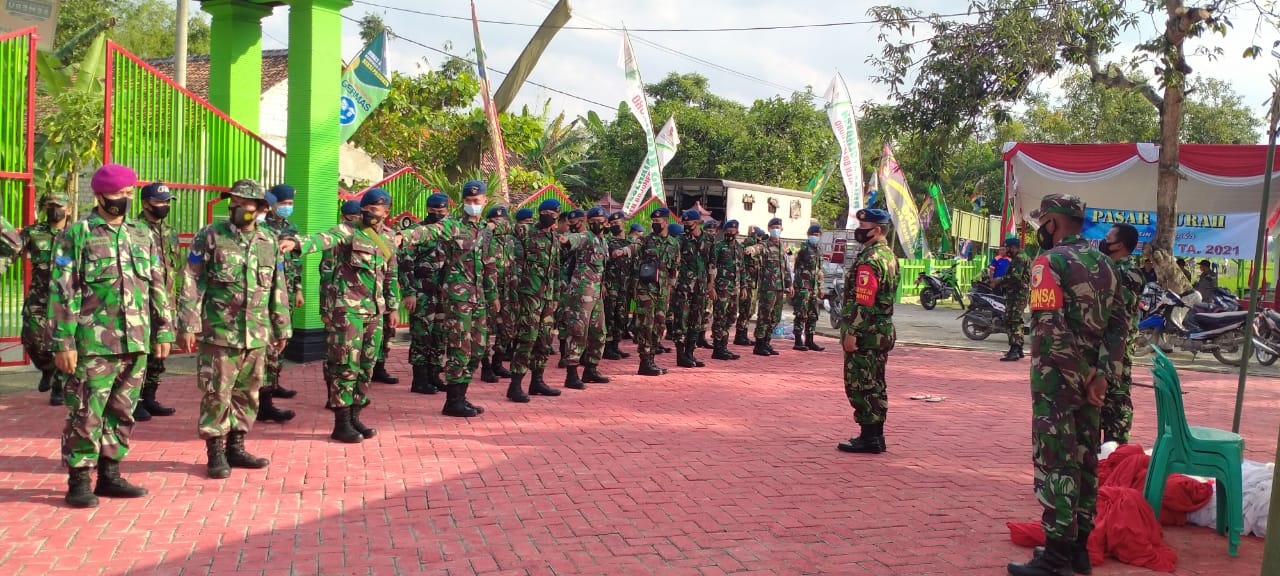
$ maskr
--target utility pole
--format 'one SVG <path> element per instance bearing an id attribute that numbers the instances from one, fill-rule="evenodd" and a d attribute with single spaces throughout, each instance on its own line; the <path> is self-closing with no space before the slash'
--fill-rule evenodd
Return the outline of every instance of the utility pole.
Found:
<path id="1" fill-rule="evenodd" d="M 1267 150 L 1266 173 L 1264 177 L 1264 198 L 1270 192 L 1277 139 L 1280 135 L 1280 74 L 1271 76 L 1275 89 L 1271 103 L 1269 131 L 1269 144 Z M 1263 561 L 1261 574 L 1265 576 L 1280 573 L 1280 534 L 1273 532 L 1265 539 Z M 1272 489 L 1270 499 L 1268 521 L 1271 526 L 1280 526 L 1280 490 Z M 1257 277 L 1261 273 L 1255 265 L 1251 302 L 1258 300 Z M 1280 60 L 1280 52 L 1274 49 L 1270 53 Z M 1280 460 L 1280 446 L 1278 446 L 1276 459 Z M 1266 223 L 1265 219 L 1259 222 L 1260 227 L 1264 227 Z M 1255 312 L 1256 304 L 1251 304 L 1251 312 Z M 1239 421 L 1239 407 L 1235 419 Z M 1251 324 L 1246 326 L 1247 331 L 1252 329 Z M 1246 357 L 1241 361 L 1247 361 Z M 1273 484 L 1275 476 L 1273 472 Z"/>
<path id="2" fill-rule="evenodd" d="M 174 79 L 180 87 L 186 88 L 186 76 L 188 28 L 189 21 L 188 12 L 189 0 L 177 0 L 175 30 L 176 30 L 174 64 Z"/>

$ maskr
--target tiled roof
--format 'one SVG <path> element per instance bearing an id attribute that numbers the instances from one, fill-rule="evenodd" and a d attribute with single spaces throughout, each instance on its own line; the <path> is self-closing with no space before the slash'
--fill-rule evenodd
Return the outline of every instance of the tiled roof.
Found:
<path id="1" fill-rule="evenodd" d="M 262 50 L 262 82 L 261 90 L 264 94 L 273 87 L 285 81 L 288 76 L 288 49 Z M 209 80 L 210 60 L 208 55 L 188 56 L 187 63 L 187 73 L 186 88 L 207 101 L 209 88 Z M 174 59 L 170 58 L 147 60 L 146 63 L 154 67 L 162 73 L 172 78 Z"/>

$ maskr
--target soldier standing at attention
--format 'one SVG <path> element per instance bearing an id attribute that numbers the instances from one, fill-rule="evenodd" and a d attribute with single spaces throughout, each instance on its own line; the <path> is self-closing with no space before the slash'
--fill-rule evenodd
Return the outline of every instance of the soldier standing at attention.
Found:
<path id="1" fill-rule="evenodd" d="M 558 294 L 559 301 L 557 312 L 556 329 L 559 341 L 559 356 L 558 367 L 563 368 L 567 367 L 568 340 L 568 329 L 567 322 L 570 308 L 577 305 L 566 291 L 561 290 Z M 561 256 L 562 281 L 564 286 L 568 286 L 570 280 L 576 272 L 577 267 L 577 255 L 573 252 L 568 244 L 561 244 L 560 248 Z M 575 209 L 566 214 L 564 220 L 565 224 L 561 229 L 560 234 L 582 233 L 585 229 L 586 214 L 583 210 Z"/>
<path id="2" fill-rule="evenodd" d="M 666 313 L 670 277 L 679 258 L 678 246 L 669 235 L 668 222 L 670 211 L 666 208 L 658 208 L 650 213 L 652 232 L 644 236 L 639 245 L 632 248 L 637 255 L 638 264 L 636 294 L 635 328 L 634 332 L 640 358 L 638 374 L 644 376 L 658 376 L 666 373 L 665 369 L 656 365 L 654 358 L 660 345 L 659 341 L 666 326 Z"/>
<path id="3" fill-rule="evenodd" d="M 854 233 L 855 239 L 862 247 L 846 274 L 844 288 L 841 333 L 844 355 L 844 377 L 846 394 L 855 412 L 855 419 L 861 429 L 861 435 L 837 446 L 842 452 L 878 454 L 886 450 L 883 429 L 887 413 L 885 369 L 888 355 L 896 343 L 896 333 L 892 320 L 893 310 L 899 282 L 898 263 L 885 238 L 890 220 L 889 213 L 879 209 L 861 209 L 855 215 L 860 224 Z"/>
<path id="4" fill-rule="evenodd" d="M 207 442 L 207 476 L 216 479 L 228 478 L 231 468 L 261 469 L 270 463 L 247 452 L 243 441 L 251 430 L 260 401 L 268 397 L 259 393 L 264 379 L 267 347 L 282 350 L 292 335 L 287 276 L 276 235 L 258 226 L 258 218 L 269 209 L 261 185 L 250 179 L 235 181 L 229 193 L 229 219 L 203 227 L 193 238 L 184 273 L 178 323 L 184 349 L 197 351 L 197 383 L 203 395 L 198 426 L 199 436 Z"/>
<path id="5" fill-rule="evenodd" d="M 698 342 L 698 337 L 703 334 L 704 319 L 707 299 L 709 265 L 713 241 L 711 234 L 705 233 L 702 228 L 701 214 L 696 210 L 688 210 L 682 216 L 686 232 L 680 241 L 680 266 L 678 271 L 676 288 L 672 299 L 675 316 L 672 323 L 674 328 L 672 338 L 677 343 L 677 365 L 685 368 L 702 367 L 706 365 L 694 356 Z"/>
<path id="6" fill-rule="evenodd" d="M 183 264 L 183 253 L 176 230 L 166 222 L 170 211 L 171 193 L 166 185 L 160 182 L 154 182 L 142 188 L 140 196 L 142 205 L 141 222 L 150 232 L 159 258 L 158 262 L 164 281 L 164 291 L 171 304 L 170 315 L 176 314 L 176 276 L 180 271 Z M 148 421 L 153 416 L 169 416 L 177 411 L 173 408 L 164 406 L 155 399 L 161 376 L 165 371 L 165 359 L 155 354 L 157 346 L 153 344 L 151 354 L 147 357 L 146 373 L 140 399 L 134 410 L 135 421 Z"/>
<path id="7" fill-rule="evenodd" d="M 566 388 L 583 390 L 586 383 L 607 383 L 611 380 L 598 371 L 606 340 L 602 284 L 605 262 L 612 255 L 624 256 L 625 252 L 621 250 L 611 254 L 608 241 L 604 236 L 607 215 L 602 207 L 593 207 L 587 213 L 589 232 L 562 236 L 563 243 L 569 247 L 575 257 L 577 268 L 564 290 L 575 305 L 567 311 L 566 322 L 569 337 L 565 384 Z M 579 363 L 584 367 L 581 379 L 577 372 Z"/>
<path id="8" fill-rule="evenodd" d="M 272 346 L 267 346 L 264 382 L 260 391 L 260 404 L 256 418 L 262 421 L 283 423 L 292 420 L 295 416 L 294 410 L 278 409 L 274 406 L 274 398 L 288 399 L 296 396 L 296 390 L 287 389 L 279 385 L 279 376 L 282 369 L 281 351 L 274 351 Z M 276 237 L 277 241 L 283 238 L 292 238 L 298 236 L 298 229 L 289 219 L 293 212 L 295 192 L 294 188 L 286 184 L 280 184 L 267 191 L 265 197 L 269 207 L 265 214 L 262 228 Z M 301 288 L 301 273 L 299 257 L 296 253 L 281 255 L 286 281 L 286 292 L 291 299 L 291 306 L 300 308 L 304 303 Z"/>
<path id="9" fill-rule="evenodd" d="M 549 355 L 553 352 L 551 332 L 555 323 L 558 295 L 563 287 L 560 264 L 560 246 L 556 229 L 561 203 L 555 199 L 541 201 L 538 207 L 538 220 L 532 229 L 525 230 L 519 237 L 519 245 L 521 280 L 517 287 L 519 309 L 515 316 L 516 347 L 511 364 L 512 375 L 506 398 L 519 403 L 530 402 L 530 395 L 558 396 L 562 393 L 546 385 L 543 376 Z M 528 395 L 523 390 L 524 375 L 531 373 Z"/>
<path id="10" fill-rule="evenodd" d="M 1106 397 L 1100 412 L 1102 443 L 1114 441 L 1120 444 L 1128 444 L 1132 425 L 1133 407 L 1130 391 L 1132 386 L 1132 359 L 1135 349 L 1135 340 L 1140 313 L 1139 300 L 1145 284 L 1145 280 L 1132 254 L 1138 245 L 1139 237 L 1136 228 L 1129 224 L 1121 223 L 1113 226 L 1108 232 L 1103 242 L 1099 244 L 1099 250 L 1113 261 L 1118 277 L 1125 331 L 1125 347 L 1120 371 L 1108 384 Z"/>
<path id="11" fill-rule="evenodd" d="M 1090 573 L 1087 542 L 1094 525 L 1098 485 L 1099 409 L 1104 403 L 1108 381 L 1119 374 L 1126 334 L 1119 283 L 1112 263 L 1080 236 L 1086 205 L 1077 197 L 1060 194 L 1046 195 L 1030 218 L 1040 221 L 1036 239 L 1043 251 L 1031 267 L 1030 302 L 1032 312 L 1031 335 L 1032 443 L 1036 497 L 1044 509 L 1041 522 L 1046 538 L 1045 549 L 1026 563 L 1009 563 L 1008 572 L 1014 576 L 1067 576 L 1073 572 Z"/>
<path id="12" fill-rule="evenodd" d="M 405 309 L 410 313 L 410 331 L 411 339 L 408 358 L 414 374 L 410 392 L 424 394 L 434 394 L 445 387 L 441 377 L 443 371 L 445 350 L 440 320 L 442 312 L 440 308 L 444 261 L 444 253 L 438 241 L 430 241 L 416 246 L 404 246 L 400 249 L 399 280 Z M 427 218 L 412 228 L 434 224 L 446 219 L 449 211 L 449 197 L 442 193 L 434 193 L 427 200 Z"/>
<path id="13" fill-rule="evenodd" d="M 738 360 L 740 356 L 728 350 L 730 329 L 738 319 L 739 285 L 743 256 L 743 248 L 737 239 L 738 225 L 737 220 L 727 220 L 722 227 L 722 239 L 715 244 L 710 264 L 711 274 L 715 277 L 710 281 L 709 296 L 714 302 L 712 329 L 714 350 L 711 358 L 718 360 Z"/>
<path id="14" fill-rule="evenodd" d="M 760 244 L 762 232 L 759 228 L 752 226 L 742 244 L 744 251 L 739 281 L 740 293 L 735 297 L 739 298 L 734 344 L 740 346 L 751 346 L 756 343 L 747 336 L 749 323 L 756 310 L 756 297 L 759 280 L 759 255 L 747 251 L 747 249 Z"/>
<path id="15" fill-rule="evenodd" d="M 1021 242 L 1016 238 L 1007 238 L 1004 243 L 1010 261 L 1004 275 L 995 280 L 995 284 L 1003 288 L 1006 298 L 1006 305 L 1004 323 L 1007 332 L 1010 349 L 1000 361 L 1016 361 L 1024 357 L 1023 344 L 1023 311 L 1026 306 L 1030 276 L 1030 268 L 1028 260 L 1021 250 Z"/>
<path id="16" fill-rule="evenodd" d="M 511 302 L 512 282 L 519 282 L 512 270 L 514 263 L 514 252 L 512 231 L 510 222 L 507 218 L 508 212 L 506 206 L 493 206 L 485 215 L 493 235 L 485 247 L 494 260 L 502 312 L 488 314 L 488 339 L 485 343 L 485 351 L 481 359 L 481 381 L 488 383 L 496 383 L 500 378 L 509 377 L 511 373 L 501 366 L 503 354 L 508 350 L 512 311 Z"/>
<path id="17" fill-rule="evenodd" d="M 781 242 L 782 222 L 780 218 L 774 218 L 769 221 L 768 228 L 769 238 L 762 243 L 759 253 L 759 268 L 758 307 L 754 354 L 765 356 L 779 355 L 771 345 L 772 334 L 781 319 L 785 295 L 791 290 L 792 282 Z"/>
<path id="18" fill-rule="evenodd" d="M 21 242 L 21 252 L 26 254 L 31 266 L 31 273 L 28 292 L 23 302 L 22 317 L 21 342 L 27 355 L 42 375 L 38 387 L 39 392 L 50 392 L 49 404 L 55 406 L 63 405 L 65 375 L 59 372 L 54 364 L 54 355 L 50 338 L 52 331 L 51 319 L 48 312 L 54 254 L 59 244 L 61 236 L 68 224 L 67 197 L 63 192 L 49 192 L 43 199 L 41 206 L 44 218 L 42 222 L 23 228 L 20 234 Z"/>
<path id="19" fill-rule="evenodd" d="M 322 250 L 318 270 L 319 276 L 320 300 L 318 305 L 321 318 L 327 330 L 331 321 L 338 313 L 338 300 L 340 295 L 336 289 L 336 284 L 334 275 L 337 265 L 332 249 Z M 348 200 L 343 203 L 340 209 L 340 222 L 350 225 L 358 225 L 362 220 L 359 200 Z M 334 379 L 327 362 L 322 364 L 322 368 L 326 386 L 326 409 L 333 409 L 328 400 L 334 393 Z"/>
<path id="20" fill-rule="evenodd" d="M 815 343 L 814 334 L 818 318 L 818 303 L 821 297 L 821 288 L 823 283 L 822 258 L 820 251 L 821 229 L 816 223 L 807 230 L 807 242 L 796 255 L 794 267 L 794 285 L 792 289 L 793 308 L 795 314 L 793 350 L 822 352 L 825 348 Z"/>
<path id="21" fill-rule="evenodd" d="M 605 321 L 608 338 L 602 357 L 611 360 L 620 360 L 630 357 L 630 354 L 620 350 L 619 343 L 626 331 L 630 315 L 630 281 L 633 275 L 633 258 L 626 252 L 633 243 L 623 236 L 623 226 L 627 218 L 623 212 L 618 211 L 609 215 L 606 228 L 609 257 L 605 265 L 603 280 Z M 619 256 L 612 255 L 619 251 L 625 251 Z"/>
<path id="22" fill-rule="evenodd" d="M 69 472 L 67 503 L 76 508 L 95 507 L 99 496 L 133 498 L 144 496 L 148 491 L 121 478 L 118 466 L 129 452 L 134 410 L 153 343 L 156 357 L 166 358 L 174 341 L 170 310 L 158 256 L 149 229 L 128 218 L 137 175 L 131 168 L 109 163 L 98 170 L 90 182 L 98 204 L 86 218 L 67 226 L 54 256 L 49 303 L 55 366 L 70 377 L 66 384 L 67 420 L 62 439 L 62 455 Z M 96 466 L 99 475 L 95 488 L 90 492 L 90 470 Z"/>

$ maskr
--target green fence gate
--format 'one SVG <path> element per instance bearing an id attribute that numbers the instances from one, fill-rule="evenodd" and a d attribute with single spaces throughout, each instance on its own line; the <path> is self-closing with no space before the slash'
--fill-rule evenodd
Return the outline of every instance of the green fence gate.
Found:
<path id="1" fill-rule="evenodd" d="M 37 37 L 33 27 L 0 36 L 0 214 L 17 228 L 35 223 L 34 158 L 34 106 L 36 82 L 35 56 Z M 8 268 L 0 276 L 0 366 L 25 365 L 28 360 L 20 343 L 21 311 L 30 275 L 30 264 L 24 258 L 21 265 L 13 265 L 16 261 L 0 263 L 0 269 Z"/>

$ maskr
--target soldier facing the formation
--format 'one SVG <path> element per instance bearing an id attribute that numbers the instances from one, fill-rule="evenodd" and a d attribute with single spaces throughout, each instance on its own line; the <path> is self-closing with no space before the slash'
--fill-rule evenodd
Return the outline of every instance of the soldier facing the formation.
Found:
<path id="1" fill-rule="evenodd" d="M 897 341 L 892 318 L 899 280 L 897 259 L 886 241 L 887 228 L 891 221 L 888 213 L 878 209 L 863 209 L 854 214 L 860 223 L 855 232 L 855 240 L 863 246 L 848 271 L 845 278 L 841 330 L 842 346 L 845 353 L 844 364 L 845 389 L 861 431 L 859 436 L 837 446 L 842 452 L 878 454 L 886 450 L 883 429 L 887 414 L 887 401 L 885 370 L 889 353 Z"/>

